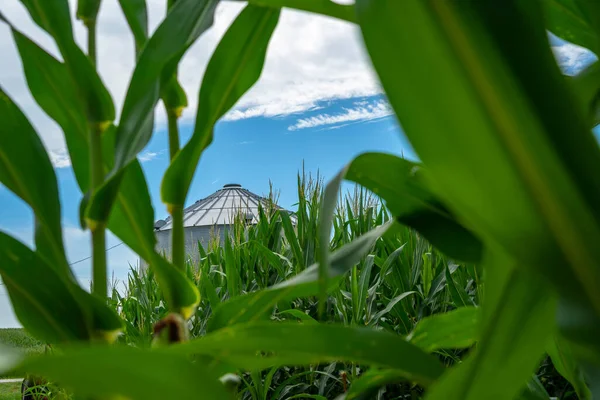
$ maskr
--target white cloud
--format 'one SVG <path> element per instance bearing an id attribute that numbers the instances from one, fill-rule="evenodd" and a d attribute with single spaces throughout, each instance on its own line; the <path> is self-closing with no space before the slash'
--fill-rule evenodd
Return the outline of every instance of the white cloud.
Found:
<path id="1" fill-rule="evenodd" d="M 346 123 L 351 122 L 363 122 L 386 117 L 392 115 L 393 111 L 387 102 L 383 100 L 379 100 L 371 103 L 366 103 L 363 101 L 355 103 L 356 106 L 352 108 L 344 108 L 342 113 L 331 115 L 326 113 L 306 118 L 298 119 L 296 123 L 288 127 L 288 130 L 293 131 L 302 129 Z"/>
<path id="2" fill-rule="evenodd" d="M 260 82 L 244 96 L 232 112 L 226 115 L 225 119 L 232 120 L 261 116 L 271 117 L 315 109 L 318 101 L 380 94 L 381 90 L 363 51 L 358 29 L 351 24 L 307 13 L 284 10 L 270 45 L 264 70 Z M 100 74 L 113 96 L 117 110 L 121 108 L 133 67 L 133 39 L 117 1 L 106 1 L 102 4 L 98 25 L 98 66 Z M 0 22 L 0 52 L 3 56 L 0 84 L 23 109 L 36 127 L 48 149 L 59 151 L 66 147 L 59 128 L 39 108 L 29 93 L 23 76 L 19 59 L 8 28 Z M 193 45 L 185 56 L 179 68 L 180 80 L 187 93 L 190 106 L 183 112 L 183 123 L 189 123 L 194 119 L 198 91 L 205 67 L 220 38 L 244 5 L 239 2 L 222 2 L 218 7 L 214 26 Z M 0 10 L 22 30 L 54 55 L 58 54 L 55 45 L 49 36 L 33 23 L 19 0 L 3 0 L 0 6 Z M 150 28 L 154 30 L 165 15 L 165 0 L 148 0 Z M 85 49 L 86 33 L 80 21 L 73 21 L 77 42 Z M 165 114 L 160 104 L 156 110 L 158 127 L 165 127 Z M 70 0 L 72 15 L 75 9 L 76 0 Z M 66 160 L 57 158 L 59 165 L 66 165 Z"/>
<path id="3" fill-rule="evenodd" d="M 559 65 L 564 73 L 568 75 L 573 75 L 597 59 L 593 53 L 585 48 L 569 43 L 565 43 L 557 46 L 552 46 L 552 50 Z"/>
<path id="4" fill-rule="evenodd" d="M 143 163 L 146 162 L 150 161 L 163 154 L 167 151 L 163 149 L 164 150 L 156 151 L 158 152 L 153 152 L 148 150 L 143 152 L 138 155 L 138 160 Z"/>

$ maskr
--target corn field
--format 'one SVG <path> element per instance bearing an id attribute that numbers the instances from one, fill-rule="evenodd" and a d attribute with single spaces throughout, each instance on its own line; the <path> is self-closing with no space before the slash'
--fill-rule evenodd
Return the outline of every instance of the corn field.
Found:
<path id="1" fill-rule="evenodd" d="M 367 326 L 407 337 L 409 341 L 429 352 L 435 352 L 443 363 L 450 366 L 460 361 L 473 345 L 478 319 L 478 306 L 485 287 L 480 266 L 455 262 L 438 251 L 421 236 L 410 228 L 398 226 L 376 242 L 367 255 L 342 276 L 328 295 L 326 314 L 319 319 L 316 295 L 278 302 L 270 311 L 271 320 L 310 323 L 335 323 L 347 326 Z M 187 274 L 201 290 L 201 304 L 187 323 L 192 337 L 202 337 L 211 331 L 211 319 L 214 309 L 232 297 L 269 288 L 290 279 L 315 263 L 320 241 L 318 235 L 319 213 L 323 189 L 321 179 L 298 174 L 298 201 L 293 223 L 287 212 L 281 212 L 274 207 L 260 208 L 261 217 L 256 225 L 246 225 L 242 217 L 238 219 L 223 243 L 219 243 L 218 236 L 205 247 L 198 243 L 201 260 L 198 265 L 187 264 Z M 375 374 L 376 370 L 358 364 L 334 362 L 303 367 L 276 367 L 240 376 L 238 398 L 257 400 L 298 398 L 331 399 L 344 394 L 361 375 Z M 127 324 L 124 333 L 119 339 L 121 343 L 150 348 L 154 339 L 153 326 L 169 314 L 153 272 L 132 268 L 126 282 L 113 282 L 111 304 Z M 329 250 L 334 251 L 390 220 L 390 214 L 377 197 L 362 188 L 356 187 L 338 200 Z M 572 386 L 557 373 L 549 358 L 545 358 L 540 366 L 539 377 L 531 377 L 540 391 L 542 380 L 549 392 L 565 400 L 574 394 Z M 379 399 L 408 399 L 419 397 L 423 390 L 417 385 L 404 383 L 389 385 L 364 395 Z M 452 313 L 456 325 L 451 337 L 444 341 L 443 332 L 437 337 L 433 328 L 444 313 Z M 271 191 L 269 199 L 276 200 Z"/>

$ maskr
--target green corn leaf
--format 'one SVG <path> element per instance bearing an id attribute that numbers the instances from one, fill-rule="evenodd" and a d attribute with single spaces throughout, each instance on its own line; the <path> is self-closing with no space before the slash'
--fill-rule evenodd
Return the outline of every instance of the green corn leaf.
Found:
<path id="1" fill-rule="evenodd" d="M 412 343 L 428 352 L 433 352 L 442 349 L 454 349 L 467 348 L 473 345 L 478 338 L 480 314 L 480 310 L 475 307 L 463 307 L 448 312 L 427 317 L 418 322 L 413 331 L 408 335 L 407 339 Z"/>
<path id="2" fill-rule="evenodd" d="M 330 269 L 330 242 L 331 232 L 335 211 L 337 204 L 339 190 L 344 176 L 345 176 L 347 168 L 344 168 L 327 184 L 324 190 L 321 202 L 319 213 L 318 239 L 319 241 L 319 295 L 318 314 L 321 319 L 325 310 L 327 295 L 327 286 L 328 288 L 327 276 Z M 355 305 L 359 305 L 354 298 Z M 353 294 L 358 294 L 356 290 Z M 359 312 L 355 308 L 354 312 Z"/>
<path id="3" fill-rule="evenodd" d="M 414 228 L 422 234 L 437 248 L 454 258 L 475 263 L 481 259 L 482 249 L 481 241 L 455 218 L 432 192 L 426 183 L 424 167 L 420 165 L 392 155 L 381 153 L 365 153 L 355 158 L 349 165 L 345 179 L 355 182 L 367 188 L 382 198 L 393 215 L 402 223 Z"/>
<path id="4" fill-rule="evenodd" d="M 197 165 L 202 153 L 212 140 L 214 125 L 258 79 L 262 70 L 269 41 L 279 19 L 280 10 L 258 7 L 249 5 L 241 12 L 224 35 L 208 63 L 199 95 L 196 122 L 192 137 L 173 160 L 166 172 L 161 185 L 161 199 L 168 205 L 183 205 Z"/>
<path id="5" fill-rule="evenodd" d="M 56 121 L 63 130 L 75 176 L 80 187 L 84 192 L 88 190 L 89 170 L 88 127 L 85 114 L 85 110 L 82 104 L 78 99 L 76 90 L 65 65 L 57 60 L 16 29 L 12 28 L 13 36 L 20 56 L 28 86 L 33 97 L 47 115 Z"/>
<path id="6" fill-rule="evenodd" d="M 227 289 L 230 297 L 232 298 L 238 296 L 241 292 L 241 284 L 240 277 L 239 264 L 236 260 L 234 255 L 234 251 L 230 236 L 228 234 L 225 238 L 225 245 L 224 249 L 225 257 L 225 272 L 227 279 Z"/>
<path id="7" fill-rule="evenodd" d="M 359 379 L 353 381 L 348 391 L 343 395 L 339 396 L 336 400 L 362 400 L 373 399 L 380 387 L 387 385 L 402 383 L 406 380 L 405 374 L 401 371 L 390 369 L 385 369 L 371 368 L 368 371 L 361 375 Z"/>
<path id="8" fill-rule="evenodd" d="M 203 295 L 205 295 L 208 300 L 211 307 L 214 310 L 221 302 L 217 293 L 214 285 L 211 279 L 208 269 L 204 271 L 203 270 L 200 282 L 202 289 Z"/>
<path id="9" fill-rule="evenodd" d="M 281 311 L 277 314 L 282 315 L 289 315 L 298 319 L 304 323 L 307 324 L 314 323 L 318 323 L 316 320 L 309 315 L 302 311 L 297 309 L 290 309 L 283 311 Z"/>
<path id="10" fill-rule="evenodd" d="M 535 276 L 523 272 L 515 268 L 515 262 L 498 251 L 489 255 L 485 262 L 486 274 L 486 297 L 482 309 L 478 347 L 466 360 L 446 373 L 429 391 L 426 399 L 501 399 L 514 398 L 531 377 L 544 353 L 544 347 L 554 328 L 553 316 L 556 311 L 556 303 L 548 287 Z"/>
<path id="11" fill-rule="evenodd" d="M 112 398 L 117 395 L 132 399 L 206 399 L 231 400 L 222 383 L 200 363 L 192 363 L 184 356 L 157 351 L 142 350 L 131 347 L 111 347 L 97 346 L 84 348 L 72 348 L 64 350 L 61 354 L 55 354 L 48 356 L 29 357 L 18 366 L 18 370 L 43 376 L 55 382 L 60 382 L 61 386 L 73 390 L 78 396 Z"/>
<path id="12" fill-rule="evenodd" d="M 0 87 L 0 114 L 2 121 L 0 125 L 0 182 L 24 201 L 33 209 L 36 220 L 36 244 L 41 255 L 48 260 L 51 267 L 62 276 L 72 277 L 64 252 L 61 223 L 61 213 L 56 176 L 50 160 L 38 135 L 26 117 L 4 91 Z"/>
<path id="13" fill-rule="evenodd" d="M 555 335 L 549 343 L 546 350 L 551 359 L 553 364 L 556 369 L 573 387 L 579 399 L 588 400 L 593 398 L 591 393 L 585 381 L 582 368 L 578 364 L 571 349 L 569 344 L 557 335 Z"/>
<path id="14" fill-rule="evenodd" d="M 600 62 L 596 61 L 579 72 L 577 75 L 567 78 L 570 86 L 582 103 L 582 107 L 583 111 L 588 118 L 589 126 L 595 126 L 600 124 Z"/>
<path id="15" fill-rule="evenodd" d="M 121 322 L 114 312 L 99 300 L 83 290 L 69 279 L 60 275 L 42 258 L 21 243 L 4 233 L 0 233 L 0 274 L 10 297 L 16 315 L 26 329 L 39 339 L 52 343 L 61 343 L 80 340 L 87 340 L 95 337 L 114 338 L 114 334 L 121 329 Z"/>
<path id="16" fill-rule="evenodd" d="M 68 1 L 62 0 L 47 1 L 43 0 L 21 0 L 35 22 L 53 37 L 64 59 L 69 72 L 74 82 L 80 99 L 84 104 L 88 121 L 92 123 L 104 124 L 115 119 L 114 106 L 110 94 L 102 82 L 96 70 L 88 58 L 78 46 L 74 40 Z"/>
<path id="17" fill-rule="evenodd" d="M 597 204 L 600 200 L 598 177 L 591 172 L 600 168 L 600 150 L 550 51 L 539 2 L 504 1 L 501 13 L 493 2 L 403 2 L 358 0 L 356 6 L 365 43 L 388 97 L 413 147 L 426 165 L 436 193 L 443 193 L 445 203 L 486 242 L 497 244 L 519 262 L 519 266 L 542 274 L 551 280 L 555 288 L 572 307 L 589 316 L 600 315 L 600 266 L 600 230 Z M 435 75 L 423 73 L 423 65 L 439 66 Z M 581 321 L 579 341 L 584 339 L 585 321 Z M 524 55 L 537 61 L 533 63 L 522 63 Z M 587 345 L 598 344 L 588 336 Z M 556 106 L 555 98 L 561 99 L 560 107 Z M 420 37 L 418 44 L 410 38 Z M 429 118 L 433 111 L 437 118 Z"/>
<path id="18" fill-rule="evenodd" d="M 283 7 L 306 11 L 331 17 L 350 22 L 356 22 L 356 18 L 354 8 L 352 5 L 343 5 L 330 0 L 249 0 L 248 3 L 255 6 L 268 7 L 279 9 Z"/>
<path id="19" fill-rule="evenodd" d="M 167 83 L 171 79 L 182 56 L 201 34 L 212 25 L 215 10 L 218 0 L 182 0 L 176 3 L 144 47 L 140 54 L 125 98 L 115 142 L 115 163 L 102 187 L 96 191 L 88 207 L 87 217 L 95 221 L 106 221 L 121 183 L 123 169 L 134 160 L 138 152 L 146 146 L 152 135 L 154 109 L 160 97 L 161 84 Z"/>
<path id="20" fill-rule="evenodd" d="M 551 400 L 551 399 L 543 385 L 540 381 L 537 376 L 534 375 L 527 384 L 524 390 L 515 398 L 522 400 Z"/>
<path id="21" fill-rule="evenodd" d="M 431 262 L 431 253 L 425 253 L 422 255 L 421 276 L 423 295 L 424 297 L 428 297 L 429 295 L 433 279 L 433 274 Z"/>
<path id="22" fill-rule="evenodd" d="M 186 319 L 190 318 L 194 313 L 197 306 L 200 302 L 200 293 L 198 289 L 191 280 L 187 278 L 183 272 L 168 262 L 162 257 L 155 252 L 148 252 L 146 255 L 146 260 L 155 273 L 156 277 L 170 310 L 180 314 Z"/>
<path id="23" fill-rule="evenodd" d="M 119 4 L 121 8 L 134 37 L 135 42 L 136 54 L 139 55 L 148 38 L 148 14 L 146 0 L 119 0 Z"/>
<path id="24" fill-rule="evenodd" d="M 78 19 L 82 21 L 85 25 L 89 25 L 91 23 L 95 23 L 101 4 L 101 0 L 77 0 L 77 8 L 76 15 Z"/>
<path id="25" fill-rule="evenodd" d="M 225 360 L 242 368 L 255 370 L 278 365 L 306 365 L 332 361 L 341 361 L 354 362 L 396 369 L 403 372 L 405 379 L 418 382 L 426 386 L 430 384 L 442 374 L 443 368 L 436 359 L 392 333 L 364 328 L 353 328 L 336 325 L 259 322 L 255 323 L 240 324 L 230 327 L 223 328 L 204 337 L 179 345 L 170 347 L 172 351 L 187 354 L 200 354 L 209 355 L 221 360 Z M 257 352 L 269 352 L 269 357 L 256 357 Z"/>
<path id="26" fill-rule="evenodd" d="M 366 257 L 364 264 L 363 263 L 358 284 L 358 291 L 357 295 L 358 301 L 358 306 L 355 312 L 362 317 L 365 312 L 365 308 L 367 301 L 369 287 L 371 275 L 372 268 L 374 263 L 374 255 L 370 255 Z M 357 318 L 357 322 L 359 321 Z"/>
<path id="27" fill-rule="evenodd" d="M 547 28 L 554 34 L 568 41 L 587 48 L 600 56 L 600 6 L 593 0 L 548 0 L 539 3 L 544 6 Z"/>
<path id="28" fill-rule="evenodd" d="M 472 306 L 474 305 L 473 301 L 462 286 L 456 284 L 451 274 L 448 265 L 445 269 L 446 278 L 446 282 L 454 303 L 455 307 L 461 307 Z"/>
<path id="29" fill-rule="evenodd" d="M 300 297 L 315 296 L 319 291 L 319 265 L 316 263 L 291 279 L 266 289 L 244 295 L 221 304 L 215 311 L 208 325 L 208 331 L 214 331 L 223 327 L 245 322 L 254 321 L 264 318 L 266 314 L 270 314 L 276 304 L 283 300 L 290 300 Z M 330 258 L 331 266 L 328 272 L 330 279 L 339 277 L 347 272 L 365 255 L 369 252 L 376 241 L 390 228 L 391 224 L 387 223 L 374 229 L 333 253 Z"/>
<path id="30" fill-rule="evenodd" d="M 283 212 L 279 214 L 280 216 L 285 236 L 294 256 L 295 262 L 299 271 L 304 270 L 305 266 L 305 261 L 303 253 L 301 249 L 300 243 L 297 236 L 291 221 L 290 217 L 287 213 Z"/>
<path id="31" fill-rule="evenodd" d="M 405 292 L 397 296 L 389 301 L 384 309 L 378 312 L 370 319 L 369 324 L 377 323 L 377 321 L 390 312 L 398 302 L 413 294 L 418 293 L 415 291 L 408 291 L 410 292 Z"/>
<path id="32" fill-rule="evenodd" d="M 175 310 L 180 310 L 189 316 L 199 299 L 197 288 L 180 272 L 174 270 L 173 266 L 157 255 L 154 249 L 156 239 L 153 232 L 154 211 L 150 199 L 147 186 L 142 169 L 138 161 L 134 161 L 123 172 L 123 183 L 118 192 L 115 205 L 109 217 L 108 228 L 155 269 L 164 291 L 167 302 Z M 28 84 L 36 101 L 63 129 L 71 157 L 74 171 L 81 189 L 85 193 L 88 189 L 88 141 L 85 120 L 80 104 L 70 89 L 71 85 L 66 67 L 22 34 L 13 29 L 13 33 L 22 59 Z M 112 156 L 116 131 L 110 127 L 103 135 L 104 159 L 108 171 L 112 166 Z M 47 206 L 51 203 L 46 195 L 52 191 L 44 189 L 43 205 Z M 52 235 L 52 239 L 59 239 L 61 235 Z M 51 180 L 45 179 L 45 184 L 50 184 Z M 43 188 L 34 184 L 33 189 Z M 21 167 L 18 171 L 27 171 Z"/>

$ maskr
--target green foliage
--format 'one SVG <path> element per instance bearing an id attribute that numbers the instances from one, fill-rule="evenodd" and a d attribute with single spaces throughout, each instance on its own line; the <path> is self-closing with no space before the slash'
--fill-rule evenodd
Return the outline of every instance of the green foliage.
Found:
<path id="1" fill-rule="evenodd" d="M 6 384 L 0 384 L 0 400 L 21 400 L 21 396 L 20 383 L 10 383 Z"/>
<path id="2" fill-rule="evenodd" d="M 40 353 L 44 351 L 44 344 L 30 335 L 25 330 L 18 328 L 2 328 L 0 331 L 0 345 L 11 347 L 27 352 Z"/>
<path id="3" fill-rule="evenodd" d="M 31 334 L 57 348 L 45 356 L 27 356 L 16 365 L 17 370 L 43 375 L 82 396 L 125 396 L 131 398 L 195 398 L 228 399 L 339 398 L 547 399 L 550 394 L 568 397 L 566 378 L 577 396 L 586 399 L 597 393 L 600 364 L 600 221 L 599 146 L 590 129 L 600 118 L 598 62 L 568 79 L 560 75 L 548 42 L 547 31 L 599 53 L 600 7 L 594 0 L 503 1 L 357 0 L 355 5 L 341 5 L 329 0 L 252 0 L 231 25 L 212 55 L 200 89 L 196 123 L 191 140 L 180 149 L 176 120 L 188 97 L 177 81 L 177 65 L 186 51 L 211 25 L 218 0 L 168 0 L 168 15 L 149 38 L 145 0 L 119 1 L 134 38 L 137 62 L 117 125 L 114 104 L 96 69 L 96 21 L 100 0 L 78 0 L 77 14 L 88 31 L 87 56 L 75 41 L 68 1 L 21 0 L 34 22 L 52 37 L 63 61 L 53 58 L 1 15 L 0 20 L 11 28 L 31 93 L 38 104 L 62 128 L 82 195 L 81 223 L 92 232 L 94 295 L 78 286 L 65 258 L 57 183 L 49 158 L 28 119 L 5 93 L 0 91 L 0 181 L 30 206 L 35 216 L 35 250 L 2 233 L 0 237 L 0 273 L 19 321 Z M 176 266 L 154 251 L 153 211 L 145 178 L 136 157 L 152 137 L 154 109 L 161 98 L 169 116 L 170 165 L 161 184 L 161 196 L 173 218 L 181 211 L 199 159 L 211 141 L 215 124 L 260 77 L 268 46 L 284 6 L 357 23 L 368 54 L 393 109 L 422 164 L 380 154 L 361 154 L 324 187 L 321 180 L 299 176 L 297 212 L 291 216 L 269 205 L 261 208 L 258 224 L 249 227 L 240 218 L 224 242 L 199 247 L 200 264 L 183 266 L 181 254 L 172 252 Z M 149 263 L 149 272 L 131 272 L 126 293 L 106 297 L 105 228 L 109 229 Z M 343 199 L 338 192 L 343 178 L 358 183 L 382 198 L 384 205 L 362 189 Z M 173 249 L 182 248 L 182 220 L 173 229 Z M 12 358 L 0 353 L 3 369 L 12 367 Z M 111 345 L 121 328 L 125 334 Z M 194 339 L 186 343 L 186 328 Z"/>

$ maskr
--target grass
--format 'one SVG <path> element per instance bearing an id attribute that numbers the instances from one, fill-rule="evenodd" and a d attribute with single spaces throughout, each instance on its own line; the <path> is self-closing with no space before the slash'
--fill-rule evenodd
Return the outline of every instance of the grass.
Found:
<path id="1" fill-rule="evenodd" d="M 18 328 L 0 328 L 0 345 L 2 345 L 16 349 L 27 354 L 44 352 L 44 344 L 31 336 L 24 329 Z M 9 373 L 7 374 L 0 374 L 0 379 L 20 377 Z M 4 400 L 4 397 L 0 397 L 0 400 Z"/>
<path id="2" fill-rule="evenodd" d="M 0 383 L 0 400 L 20 400 L 20 381 L 15 383 Z"/>
<path id="3" fill-rule="evenodd" d="M 44 348 L 43 343 L 29 335 L 24 329 L 18 328 L 0 328 L 0 344 L 22 350 L 28 352 L 43 352 Z"/>

